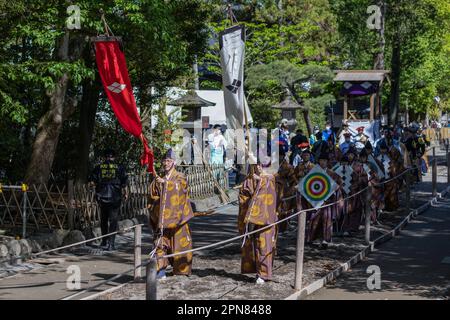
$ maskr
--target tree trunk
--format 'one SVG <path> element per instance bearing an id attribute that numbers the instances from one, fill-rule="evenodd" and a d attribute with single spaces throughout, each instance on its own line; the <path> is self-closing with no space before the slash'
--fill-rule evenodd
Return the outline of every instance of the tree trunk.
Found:
<path id="1" fill-rule="evenodd" d="M 379 70 L 384 70 L 385 66 L 385 58 L 384 60 L 385 46 L 386 42 L 385 41 L 385 16 L 386 8 L 385 1 L 383 0 L 379 0 L 376 4 L 380 7 L 382 14 L 381 19 L 380 28 L 378 31 L 378 51 L 375 57 L 374 68 L 374 69 Z"/>
<path id="2" fill-rule="evenodd" d="M 28 166 L 25 179 L 26 183 L 31 184 L 47 183 L 50 176 L 54 158 L 63 122 L 63 109 L 68 80 L 68 75 L 64 74 L 59 80 L 55 89 L 51 95 L 50 102 L 50 108 L 41 118 L 38 125 L 36 138 L 33 144 L 31 160 Z"/>
<path id="3" fill-rule="evenodd" d="M 305 107 L 305 108 L 301 110 L 306 126 L 308 132 L 308 136 L 310 136 L 313 132 L 313 126 L 312 126 L 309 114 L 309 110 Z M 298 104 L 302 105 L 303 103 L 302 99 L 301 98 L 297 93 L 294 87 L 292 86 L 288 86 L 288 89 L 291 93 L 294 98 Z"/>
<path id="4" fill-rule="evenodd" d="M 53 91 L 47 93 L 49 97 L 50 104 L 49 109 L 41 118 L 38 124 L 36 139 L 33 144 L 31 159 L 26 172 L 25 178 L 25 182 L 29 184 L 46 183 L 50 176 L 54 158 L 62 127 L 63 121 L 66 116 L 65 112 L 66 94 L 69 80 L 69 76 L 66 72 L 58 80 Z M 58 52 L 58 58 L 63 61 L 68 61 L 69 39 L 69 33 L 67 32 L 59 43 Z"/>
<path id="5" fill-rule="evenodd" d="M 89 155 L 95 124 L 95 120 L 99 99 L 100 90 L 101 88 L 100 81 L 97 76 L 94 82 L 88 80 L 83 83 L 83 95 L 80 108 L 79 130 L 78 151 L 77 153 L 79 157 L 75 177 L 75 181 L 76 185 L 80 185 L 86 183 L 89 172 Z"/>
<path id="6" fill-rule="evenodd" d="M 309 136 L 313 133 L 313 129 L 309 114 L 309 110 L 307 109 L 303 110 L 302 111 L 302 112 L 308 133 L 308 137 Z"/>
<path id="7" fill-rule="evenodd" d="M 392 68 L 391 86 L 390 99 L 389 103 L 388 124 L 393 125 L 397 122 L 399 109 L 400 87 L 401 65 L 401 47 L 399 31 L 398 30 L 395 36 L 393 48 L 391 70 Z"/>
<path id="8" fill-rule="evenodd" d="M 378 31 L 378 51 L 375 57 L 374 62 L 374 70 L 385 70 L 385 48 L 386 44 L 385 37 L 385 23 L 386 5 L 384 0 L 379 0 L 377 3 L 381 10 L 382 15 L 381 18 L 380 28 Z M 374 110 L 375 119 L 379 119 L 382 114 L 382 99 L 383 93 L 381 87 L 377 96 L 375 100 L 375 105 L 373 106 Z M 379 109 L 380 115 L 378 112 Z"/>

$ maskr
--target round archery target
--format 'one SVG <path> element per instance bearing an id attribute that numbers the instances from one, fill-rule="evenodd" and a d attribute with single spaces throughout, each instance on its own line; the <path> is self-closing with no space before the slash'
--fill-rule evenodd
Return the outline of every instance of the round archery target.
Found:
<path id="1" fill-rule="evenodd" d="M 318 172 L 317 173 L 308 177 L 304 181 L 304 188 L 305 192 L 310 199 L 314 201 L 321 201 L 326 199 L 329 194 L 331 190 L 331 183 L 328 176 Z"/>

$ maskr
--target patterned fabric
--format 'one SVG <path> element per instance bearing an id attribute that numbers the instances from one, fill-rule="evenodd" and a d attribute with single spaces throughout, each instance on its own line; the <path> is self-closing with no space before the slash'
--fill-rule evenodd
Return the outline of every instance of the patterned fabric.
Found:
<path id="1" fill-rule="evenodd" d="M 190 202 L 188 186 L 185 176 L 174 169 L 169 176 L 165 176 L 163 184 L 157 183 L 155 179 L 150 186 L 150 224 L 154 233 L 154 242 L 157 256 L 161 256 L 172 253 L 175 253 L 192 249 L 192 240 L 187 222 L 194 216 Z M 192 252 L 169 259 L 158 259 L 158 270 L 162 268 L 166 268 L 169 264 L 173 266 L 174 274 L 179 274 L 190 275 L 192 266 Z"/>
<path id="2" fill-rule="evenodd" d="M 167 254 L 179 253 L 180 252 L 192 249 L 192 241 L 190 229 L 187 223 L 186 223 L 179 227 L 174 229 L 164 229 L 163 234 L 159 240 L 155 240 L 156 244 L 156 256 L 161 257 Z M 158 271 L 161 269 L 165 269 L 169 264 L 173 266 L 173 275 L 190 275 L 192 271 L 192 252 L 183 255 L 179 255 L 171 258 L 157 259 Z"/>
<path id="3" fill-rule="evenodd" d="M 190 201 L 187 182 L 185 175 L 173 169 L 173 170 L 169 178 L 165 178 L 165 182 L 162 184 L 157 183 L 156 180 L 152 181 L 150 188 L 150 204 L 153 208 L 150 212 L 150 220 L 155 229 L 168 228 L 170 229 L 179 227 L 190 220 L 194 216 Z"/>
<path id="4" fill-rule="evenodd" d="M 241 272 L 244 274 L 253 273 L 257 273 L 259 277 L 265 280 L 271 280 L 272 278 L 273 257 L 275 253 L 276 243 L 276 227 L 272 227 L 252 235 L 246 240 L 242 249 Z M 262 226 L 256 226 L 255 230 L 262 228 Z"/>
<path id="5" fill-rule="evenodd" d="M 261 175 L 259 180 L 249 175 L 244 182 L 241 188 L 239 196 L 239 203 L 238 228 L 241 235 L 252 229 L 256 230 L 273 223 L 278 219 L 276 210 L 277 206 L 277 199 L 276 180 L 274 175 Z M 241 267 L 242 273 L 251 273 L 256 272 L 258 276 L 266 280 L 271 280 L 272 274 L 273 256 L 275 252 L 277 231 L 275 226 L 245 238 L 242 253 Z"/>

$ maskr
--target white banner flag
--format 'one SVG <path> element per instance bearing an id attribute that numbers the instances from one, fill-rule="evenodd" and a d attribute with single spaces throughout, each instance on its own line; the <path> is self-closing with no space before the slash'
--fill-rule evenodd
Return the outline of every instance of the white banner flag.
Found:
<path id="1" fill-rule="evenodd" d="M 219 38 L 222 73 L 222 80 L 224 95 L 225 109 L 227 120 L 227 127 L 230 129 L 234 129 L 243 128 L 244 120 L 244 92 L 243 85 L 244 67 L 245 45 L 245 30 L 244 26 L 234 26 L 221 32 Z"/>

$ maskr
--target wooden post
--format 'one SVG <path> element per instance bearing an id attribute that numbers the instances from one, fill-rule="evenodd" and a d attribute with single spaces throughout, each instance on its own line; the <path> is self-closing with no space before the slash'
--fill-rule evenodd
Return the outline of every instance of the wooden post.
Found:
<path id="1" fill-rule="evenodd" d="M 437 164 L 435 152 L 435 147 L 433 147 L 433 155 L 432 174 L 432 196 L 435 197 L 437 196 Z"/>
<path id="2" fill-rule="evenodd" d="M 156 258 L 150 258 L 150 260 L 146 267 L 146 300 L 157 300 L 157 278 L 156 280 L 157 272 L 157 263 Z"/>
<path id="3" fill-rule="evenodd" d="M 295 276 L 295 284 L 294 288 L 298 291 L 301 290 L 302 286 L 303 262 L 304 258 L 304 246 L 305 238 L 306 216 L 306 212 L 303 212 L 298 215 L 297 243 L 296 265 Z"/>
<path id="4" fill-rule="evenodd" d="M 365 240 L 368 245 L 370 244 L 370 234 L 371 212 L 372 192 L 372 186 L 370 185 L 369 184 L 366 195 L 365 210 Z"/>
<path id="5" fill-rule="evenodd" d="M 138 282 L 141 278 L 141 243 L 142 225 L 136 225 L 134 229 L 134 280 Z"/>

